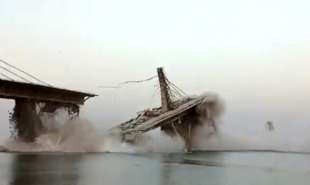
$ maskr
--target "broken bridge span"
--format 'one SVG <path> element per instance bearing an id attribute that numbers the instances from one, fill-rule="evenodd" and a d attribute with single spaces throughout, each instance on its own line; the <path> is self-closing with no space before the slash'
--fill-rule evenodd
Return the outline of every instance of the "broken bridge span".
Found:
<path id="1" fill-rule="evenodd" d="M 97 95 L 94 94 L 71 90 L 55 87 L 20 69 L 12 65 L 5 61 L 0 60 L 0 74 L 2 77 L 0 80 L 0 98 L 9 99 L 13 99 L 15 102 L 15 106 L 12 113 L 10 115 L 10 121 L 13 126 L 15 136 L 26 141 L 33 142 L 40 133 L 44 132 L 44 128 L 40 119 L 40 115 L 43 113 L 53 113 L 60 108 L 65 108 L 68 112 L 69 116 L 72 118 L 79 115 L 79 107 L 84 104 L 86 100 Z"/>

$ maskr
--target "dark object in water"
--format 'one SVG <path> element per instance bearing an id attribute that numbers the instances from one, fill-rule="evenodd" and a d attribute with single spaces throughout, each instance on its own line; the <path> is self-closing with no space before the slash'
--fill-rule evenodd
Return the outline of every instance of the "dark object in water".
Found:
<path id="1" fill-rule="evenodd" d="M 267 121 L 266 123 L 266 127 L 268 130 L 269 131 L 274 131 L 275 129 L 274 125 L 272 121 Z"/>

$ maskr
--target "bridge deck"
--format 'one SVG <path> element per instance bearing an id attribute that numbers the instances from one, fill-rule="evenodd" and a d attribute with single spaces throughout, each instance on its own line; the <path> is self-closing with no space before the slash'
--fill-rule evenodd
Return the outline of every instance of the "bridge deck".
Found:
<path id="1" fill-rule="evenodd" d="M 203 102 L 206 97 L 207 96 L 203 95 L 201 96 L 193 99 L 181 105 L 177 108 L 173 110 L 163 113 L 158 116 L 156 116 L 145 121 L 141 123 L 136 123 L 135 121 L 124 123 L 127 124 L 125 127 L 122 124 L 116 127 L 112 128 L 113 129 L 121 128 L 121 135 L 124 136 L 125 140 L 128 141 L 134 140 L 134 139 L 137 135 L 142 134 L 151 130 L 164 126 L 164 125 L 172 123 L 182 115 L 186 115 L 189 111 L 197 106 Z"/>
<path id="2" fill-rule="evenodd" d="M 85 101 L 87 99 L 96 96 L 95 94 L 86 93 L 82 92 L 64 89 L 36 84 L 20 82 L 15 81 L 11 81 L 0 79 L 0 98 L 13 99 L 17 99 L 21 98 L 25 99 L 29 99 L 37 101 L 64 103 L 82 105 Z"/>

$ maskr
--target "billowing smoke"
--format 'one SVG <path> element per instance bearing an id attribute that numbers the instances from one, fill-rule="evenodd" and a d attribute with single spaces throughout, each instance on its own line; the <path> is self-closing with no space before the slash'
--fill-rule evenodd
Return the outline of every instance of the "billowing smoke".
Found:
<path id="1" fill-rule="evenodd" d="M 50 116 L 46 115 L 42 118 L 42 122 L 46 130 L 46 131 L 36 138 L 34 142 L 25 142 L 24 140 L 16 138 L 12 138 L 5 143 L 4 149 L 9 152 L 80 152 L 127 152 L 147 151 L 142 147 L 129 145 L 121 142 L 119 138 L 112 135 L 106 131 L 99 131 L 87 120 L 76 117 L 75 119 L 67 119 L 65 111 L 59 110 L 57 116 Z"/>
<path id="2" fill-rule="evenodd" d="M 211 93 L 207 93 L 204 103 L 195 110 L 199 113 L 199 125 L 195 131 L 193 142 L 193 150 L 269 150 L 310 151 L 310 140 L 307 136 L 307 132 L 310 128 L 307 122 L 300 124 L 295 124 L 296 119 L 307 119 L 307 114 L 304 114 L 304 118 L 293 117 L 288 123 L 282 122 L 286 117 L 276 120 L 268 121 L 270 117 L 261 123 L 261 127 L 256 123 L 246 122 L 241 119 L 236 121 L 233 116 L 226 117 L 225 124 L 219 124 L 224 120 L 221 120 L 225 108 L 223 102 L 219 96 Z M 79 119 L 69 120 L 65 110 L 58 110 L 57 116 L 48 113 L 41 116 L 41 122 L 46 132 L 40 134 L 33 143 L 25 142 L 17 139 L 11 139 L 6 142 L 4 150 L 14 151 L 35 152 L 43 151 L 52 152 L 182 152 L 185 144 L 181 137 L 170 137 L 166 135 L 158 129 L 143 135 L 139 143 L 135 146 L 121 142 L 118 137 L 113 137 L 106 132 L 93 127 L 91 123 L 84 119 Z M 26 119 L 16 114 L 20 111 L 16 111 L 14 115 L 10 115 L 15 119 Z M 15 109 L 18 109 L 25 105 L 20 103 Z M 20 135 L 34 135 L 29 133 L 20 133 Z M 0 150 L 4 149 L 0 146 Z M 102 119 L 104 124 L 104 117 Z M 35 129 L 40 131 L 42 129 Z M 29 124 L 33 123 L 29 121 Z"/>
<path id="3" fill-rule="evenodd" d="M 107 131 L 98 130 L 86 119 L 77 118 L 69 120 L 66 110 L 59 109 L 55 115 L 45 114 L 41 116 L 41 120 L 44 127 L 45 131 L 31 143 L 16 139 L 12 139 L 7 142 L 5 147 L 8 151 L 29 152 L 124 152 L 128 153 L 139 152 L 183 152 L 185 145 L 183 138 L 177 134 L 176 137 L 170 137 L 158 129 L 142 135 L 139 140 L 135 145 L 121 142 L 121 138 Z M 264 140 L 257 137 L 249 137 L 240 130 L 228 130 L 223 128 L 221 117 L 223 115 L 225 107 L 223 102 L 220 97 L 215 94 L 207 93 L 202 104 L 197 107 L 195 111 L 198 119 L 194 119 L 196 124 L 193 131 L 193 150 L 226 150 L 271 149 L 275 147 L 271 143 L 276 138 L 272 137 L 277 131 L 261 133 L 268 142 L 263 142 Z M 266 139 L 267 136 L 271 141 Z"/>
<path id="4" fill-rule="evenodd" d="M 59 109 L 57 113 L 52 115 L 46 114 L 41 116 L 42 123 L 46 131 L 36 138 L 33 143 L 26 142 L 16 139 L 8 141 L 6 145 L 7 150 L 12 151 L 37 152 L 178 152 L 182 151 L 184 147 L 184 143 L 181 137 L 170 138 L 158 130 L 142 135 L 139 141 L 134 145 L 122 143 L 119 137 L 105 131 L 99 131 L 94 128 L 90 122 L 85 119 L 76 118 L 71 120 L 67 118 L 68 116 L 65 110 Z M 199 139 L 209 139 L 218 132 L 217 125 L 224 110 L 224 105 L 218 96 L 214 94 L 206 94 L 206 97 L 201 105 L 197 107 L 195 111 L 197 116 L 195 124 L 197 125 L 194 130 L 194 141 L 199 143 Z M 202 130 L 207 130 L 205 137 L 200 136 Z"/>
<path id="5" fill-rule="evenodd" d="M 31 143 L 16 139 L 8 141 L 5 147 L 10 151 L 15 151 L 38 152 L 48 151 L 57 152 L 92 152 L 97 151 L 100 143 L 97 132 L 87 120 L 74 119 L 68 121 L 63 124 L 56 123 L 54 124 L 59 126 L 57 128 L 53 127 L 36 138 L 34 142 Z M 51 120 L 48 121 L 52 124 Z"/>
<path id="6" fill-rule="evenodd" d="M 216 133 L 217 129 L 217 125 L 220 121 L 220 118 L 224 112 L 225 108 L 223 101 L 220 99 L 218 95 L 210 93 L 205 93 L 204 95 L 205 97 L 202 103 L 196 107 L 196 111 L 198 115 L 198 119 L 200 123 L 207 127 L 212 127 Z"/>

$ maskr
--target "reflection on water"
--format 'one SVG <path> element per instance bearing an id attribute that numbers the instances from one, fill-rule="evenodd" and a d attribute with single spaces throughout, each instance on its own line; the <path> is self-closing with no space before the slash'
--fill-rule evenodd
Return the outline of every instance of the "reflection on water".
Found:
<path id="1" fill-rule="evenodd" d="M 10 185 L 45 185 L 68 184 L 78 184 L 79 178 L 79 169 L 77 166 L 81 159 L 81 156 L 77 155 L 69 156 L 47 155 L 15 155 L 12 161 Z"/>
<path id="2" fill-rule="evenodd" d="M 177 175 L 182 171 L 182 167 L 185 166 L 189 167 L 192 166 L 201 166 L 201 165 L 209 168 L 215 165 L 211 162 L 198 160 L 191 160 L 190 157 L 191 156 L 195 158 L 194 156 L 198 154 L 198 153 L 195 154 L 170 154 L 164 155 L 166 156 L 162 158 L 161 179 L 161 185 L 176 184 L 208 184 L 208 179 L 204 175 L 200 177 L 195 176 L 190 169 L 186 170 L 185 169 L 185 174 L 181 174 L 181 176 Z M 219 152 L 212 152 L 207 154 L 208 157 L 211 158 L 221 161 L 223 153 Z M 213 182 L 217 182 L 217 177 L 215 174 L 212 178 L 213 183 L 211 184 L 219 184 Z"/>
<path id="3" fill-rule="evenodd" d="M 310 156 L 297 154 L 267 153 L 208 152 L 201 152 L 190 154 L 151 154 L 147 155 L 139 154 L 45 154 L 38 155 L 24 154 L 0 154 L 0 185 L 146 185 L 166 185 L 170 184 L 181 185 L 243 185 L 293 185 L 308 185 L 310 181 Z"/>

